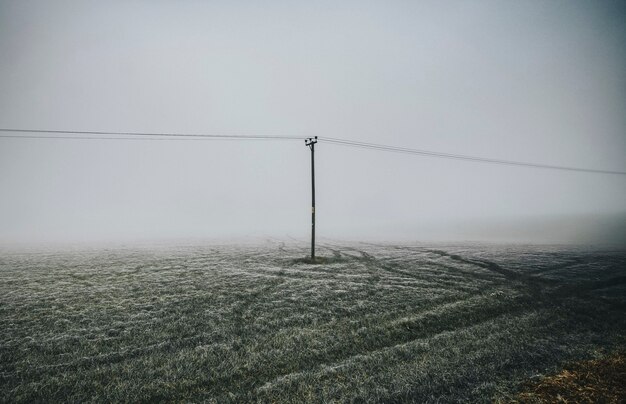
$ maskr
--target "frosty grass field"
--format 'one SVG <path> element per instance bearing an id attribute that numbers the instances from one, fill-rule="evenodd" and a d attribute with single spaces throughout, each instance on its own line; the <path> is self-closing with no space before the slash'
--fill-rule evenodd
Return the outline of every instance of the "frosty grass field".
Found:
<path id="1" fill-rule="evenodd" d="M 120 248 L 55 251 L 2 251 L 0 258 L 0 398 L 2 402 L 62 401 L 66 402 L 141 401 L 270 402 L 486 402 L 510 398 L 521 382 L 559 369 L 566 361 L 593 358 L 625 347 L 626 251 L 590 248 L 475 245 L 385 245 L 327 242 L 318 247 L 324 262 L 312 265 L 301 260 L 309 252 L 305 243 L 268 242 L 257 245 Z"/>

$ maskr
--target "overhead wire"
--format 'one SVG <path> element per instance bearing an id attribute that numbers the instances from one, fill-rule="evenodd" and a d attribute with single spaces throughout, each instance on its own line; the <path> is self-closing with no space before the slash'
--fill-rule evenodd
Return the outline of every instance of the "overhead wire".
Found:
<path id="1" fill-rule="evenodd" d="M 89 136 L 55 136 L 33 135 L 0 135 L 0 138 L 30 139 L 42 139 L 85 140 L 118 140 L 141 141 L 147 141 L 152 140 L 157 141 L 180 140 L 209 140 L 211 139 L 193 138 L 179 138 L 175 139 L 162 137 L 163 138 L 133 137 L 107 137 L 101 136 L 97 137 Z"/>
<path id="2" fill-rule="evenodd" d="M 55 138 L 64 139 L 85 139 L 88 137 L 72 136 L 55 136 L 57 135 L 90 135 L 89 139 L 122 140 L 135 136 L 139 137 L 173 139 L 173 138 L 186 139 L 194 138 L 203 139 L 228 139 L 251 140 L 303 140 L 302 136 L 261 135 L 235 134 L 194 134 L 170 132 L 127 132 L 105 131 L 87 131 L 65 130 L 22 129 L 0 128 L 0 132 L 27 133 L 35 133 L 55 135 L 54 136 L 16 135 L 0 135 L 0 137 L 7 138 L 38 138 L 51 139 Z M 118 136 L 127 136 L 122 139 Z"/>
<path id="3" fill-rule="evenodd" d="M 416 149 L 378 144 L 326 137 L 320 137 L 320 140 L 327 143 L 344 146 L 383 151 L 410 154 L 431 157 L 451 159 L 485 163 L 546 169 L 570 171 L 593 173 L 621 175 L 626 175 L 625 171 L 595 169 L 578 167 L 554 165 L 519 161 L 488 158 L 467 155 L 455 154 Z"/>
<path id="4" fill-rule="evenodd" d="M 159 141 L 170 140 L 297 140 L 304 140 L 303 136 L 264 135 L 240 134 L 189 134 L 173 132 L 126 132 L 59 130 L 26 129 L 0 128 L 0 132 L 9 133 L 22 133 L 21 135 L 9 134 L 0 134 L 0 138 L 49 139 L 105 140 L 155 140 Z M 556 165 L 518 161 L 448 153 L 403 147 L 372 143 L 329 137 L 320 136 L 319 140 L 323 142 L 342 146 L 431 157 L 468 161 L 474 162 L 555 170 L 618 175 L 626 175 L 625 171 L 608 170 Z"/>
<path id="5" fill-rule="evenodd" d="M 287 139 L 261 137 L 255 138 L 242 138 L 220 137 L 178 137 L 174 138 L 170 137 L 123 137 L 95 136 L 65 136 L 25 135 L 4 135 L 0 134 L 0 138 L 27 139 L 51 139 L 74 140 L 110 140 L 145 141 L 231 141 L 246 140 L 259 141 L 266 140 L 270 141 L 275 140 L 294 140 L 296 139 L 285 138 Z M 298 140 L 302 140 L 299 137 Z"/>

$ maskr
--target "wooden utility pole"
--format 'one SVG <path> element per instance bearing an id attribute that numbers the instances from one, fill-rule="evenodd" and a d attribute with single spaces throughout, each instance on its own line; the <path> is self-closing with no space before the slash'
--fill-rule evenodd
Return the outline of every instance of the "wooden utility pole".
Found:
<path id="1" fill-rule="evenodd" d="M 315 191 L 314 156 L 314 147 L 317 142 L 317 135 L 313 138 L 309 138 L 305 139 L 305 145 L 309 147 L 311 151 L 311 164 L 312 204 L 312 217 L 311 240 L 311 262 L 315 262 Z"/>

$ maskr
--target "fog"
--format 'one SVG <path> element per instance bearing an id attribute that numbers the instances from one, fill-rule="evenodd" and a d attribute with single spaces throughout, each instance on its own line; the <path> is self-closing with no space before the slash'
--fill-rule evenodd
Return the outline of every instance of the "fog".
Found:
<path id="1" fill-rule="evenodd" d="M 621 2 L 583 1 L 266 2 L 134 1 L 0 1 L 0 128 L 164 132 L 335 137 L 398 146 L 483 157 L 626 172 L 626 9 Z M 0 243 L 165 240 L 199 238 L 268 237 L 306 239 L 310 231 L 310 153 L 303 140 L 183 140 L 167 141 L 26 139 L 0 138 Z M 362 240 L 464 240 L 538 243 L 626 243 L 626 177 L 469 162 L 346 147 L 321 141 L 316 146 L 317 234 L 322 237 Z"/>

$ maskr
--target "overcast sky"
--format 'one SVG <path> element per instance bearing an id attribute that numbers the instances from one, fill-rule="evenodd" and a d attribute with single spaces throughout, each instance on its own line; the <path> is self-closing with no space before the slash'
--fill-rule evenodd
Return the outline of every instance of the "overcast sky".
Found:
<path id="1" fill-rule="evenodd" d="M 626 16 L 623 2 L 591 1 L 391 1 L 387 2 L 129 1 L 0 1 L 0 127 L 73 130 L 295 135 L 335 137 L 445 152 L 549 164 L 626 171 Z M 250 236 L 308 237 L 310 229 L 310 153 L 302 141 L 141 141 L 0 139 L 0 242 L 41 241 L 128 240 Z M 318 236 L 372 240 L 479 240 L 547 242 L 601 242 L 624 236 L 626 176 L 554 171 L 447 160 L 344 147 L 321 142 L 316 147 Z"/>

